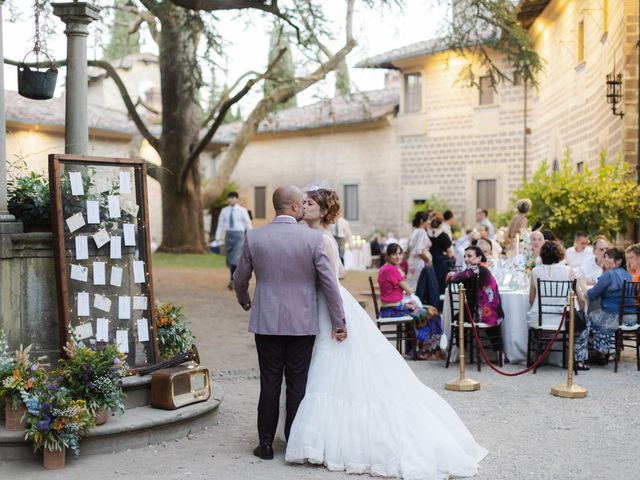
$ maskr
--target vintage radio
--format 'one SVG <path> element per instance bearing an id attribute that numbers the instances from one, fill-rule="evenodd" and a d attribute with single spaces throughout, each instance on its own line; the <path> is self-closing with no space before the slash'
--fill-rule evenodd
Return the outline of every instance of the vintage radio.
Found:
<path id="1" fill-rule="evenodd" d="M 193 363 L 170 368 L 160 369 L 152 374 L 150 398 L 150 402 L 153 407 L 172 410 L 191 404 L 208 400 L 211 393 L 209 370 L 205 367 Z"/>

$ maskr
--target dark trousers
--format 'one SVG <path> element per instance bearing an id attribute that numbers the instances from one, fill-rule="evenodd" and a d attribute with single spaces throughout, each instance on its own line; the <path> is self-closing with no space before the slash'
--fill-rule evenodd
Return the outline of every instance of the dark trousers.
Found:
<path id="1" fill-rule="evenodd" d="M 258 419 L 257 423 L 260 445 L 272 445 L 277 426 L 279 414 L 279 401 L 282 383 L 283 373 L 286 381 L 286 410 L 285 435 L 287 439 L 298 408 L 305 394 L 307 378 L 310 364 L 315 336 L 287 336 L 255 334 L 255 339 L 259 362 L 261 391 L 258 405 Z"/>

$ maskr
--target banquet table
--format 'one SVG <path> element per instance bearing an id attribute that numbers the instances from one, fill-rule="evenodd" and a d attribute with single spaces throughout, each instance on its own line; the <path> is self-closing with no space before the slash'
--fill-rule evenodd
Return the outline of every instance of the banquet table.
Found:
<path id="1" fill-rule="evenodd" d="M 365 270 L 371 266 L 371 254 L 369 244 L 364 244 L 356 247 L 349 247 L 345 248 L 344 257 L 344 265 L 346 270 Z"/>

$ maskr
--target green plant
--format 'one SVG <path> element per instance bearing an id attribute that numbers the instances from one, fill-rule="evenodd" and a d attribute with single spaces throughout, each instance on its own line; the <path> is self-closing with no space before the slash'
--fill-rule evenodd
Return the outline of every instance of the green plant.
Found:
<path id="1" fill-rule="evenodd" d="M 182 312 L 182 307 L 169 303 L 165 303 L 156 305 L 156 320 L 158 343 L 160 354 L 163 359 L 168 359 L 191 350 L 195 337 L 187 326 L 184 315 Z"/>
<path id="2" fill-rule="evenodd" d="M 79 441 L 95 423 L 94 417 L 90 413 L 84 400 L 73 398 L 68 389 L 59 383 L 59 379 L 50 378 L 48 382 L 29 392 L 25 392 L 22 397 L 27 409 L 25 420 L 25 440 L 31 440 L 36 451 L 45 448 L 51 451 L 58 451 L 68 448 L 75 454 L 79 454 Z"/>
<path id="3" fill-rule="evenodd" d="M 227 205 L 227 195 L 233 191 L 237 192 L 239 190 L 239 186 L 234 182 L 228 182 L 225 186 L 222 192 L 209 206 L 210 209 L 215 210 L 220 210 Z"/>
<path id="4" fill-rule="evenodd" d="M 530 222 L 540 221 L 558 237 L 568 241 L 572 240 L 576 230 L 581 230 L 591 236 L 602 234 L 613 240 L 618 233 L 624 233 L 628 224 L 637 219 L 640 211 L 640 190 L 635 182 L 632 168 L 619 157 L 612 162 L 606 162 L 606 152 L 601 152 L 598 166 L 594 171 L 585 166 L 582 174 L 577 174 L 570 160 L 570 153 L 568 149 L 558 171 L 551 171 L 547 162 L 543 162 L 530 181 L 513 193 L 516 198 L 530 198 L 533 205 L 529 214 Z"/>
<path id="5" fill-rule="evenodd" d="M 17 408 L 23 394 L 35 388 L 39 385 L 46 381 L 47 375 L 42 365 L 38 361 L 32 362 L 29 358 L 29 354 L 31 349 L 31 345 L 23 349 L 22 346 L 15 353 L 13 357 L 6 358 L 3 353 L 3 366 L 0 372 L 1 377 L 0 390 L 0 398 L 8 397 L 11 398 L 13 407 Z"/>
<path id="6" fill-rule="evenodd" d="M 47 225 L 51 223 L 50 214 L 50 195 L 49 182 L 46 176 L 43 174 L 31 171 L 28 175 L 10 179 L 7 181 L 8 203 L 8 209 L 10 213 L 25 224 Z"/>
<path id="7" fill-rule="evenodd" d="M 93 340 L 87 345 L 72 340 L 64 348 L 68 358 L 59 360 L 59 366 L 55 373 L 64 380 L 64 384 L 69 391 L 73 398 L 85 400 L 88 411 L 94 416 L 100 408 L 119 413 L 125 413 L 124 399 L 125 395 L 122 390 L 122 378 L 128 373 L 128 367 L 125 361 L 125 355 L 119 352 L 114 344 L 98 344 Z"/>
<path id="8" fill-rule="evenodd" d="M 449 205 L 447 201 L 435 195 L 431 195 L 423 202 L 418 203 L 413 206 L 408 215 L 409 222 L 412 222 L 414 217 L 417 212 L 431 210 L 443 214 L 443 212 L 450 209 Z"/>

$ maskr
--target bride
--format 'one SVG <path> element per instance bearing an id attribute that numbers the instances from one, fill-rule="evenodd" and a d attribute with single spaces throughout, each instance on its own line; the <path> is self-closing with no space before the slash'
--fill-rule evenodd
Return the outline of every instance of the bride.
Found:
<path id="1" fill-rule="evenodd" d="M 451 476 L 471 476 L 477 473 L 478 463 L 488 453 L 475 440 L 452 408 L 436 393 L 421 383 L 401 356 L 377 329 L 366 312 L 344 287 L 340 286 L 348 335 L 341 344 L 331 338 L 331 327 L 325 298 L 319 293 L 320 332 L 316 339 L 304 398 L 296 414 L 287 443 L 285 459 L 289 462 L 323 464 L 330 470 L 412 479 L 445 479 Z M 328 228 L 339 212 L 338 196 L 334 191 L 325 188 L 307 192 L 304 207 L 304 219 L 309 226 L 322 232 L 326 250 L 338 276 L 341 271 L 337 245 Z"/>

